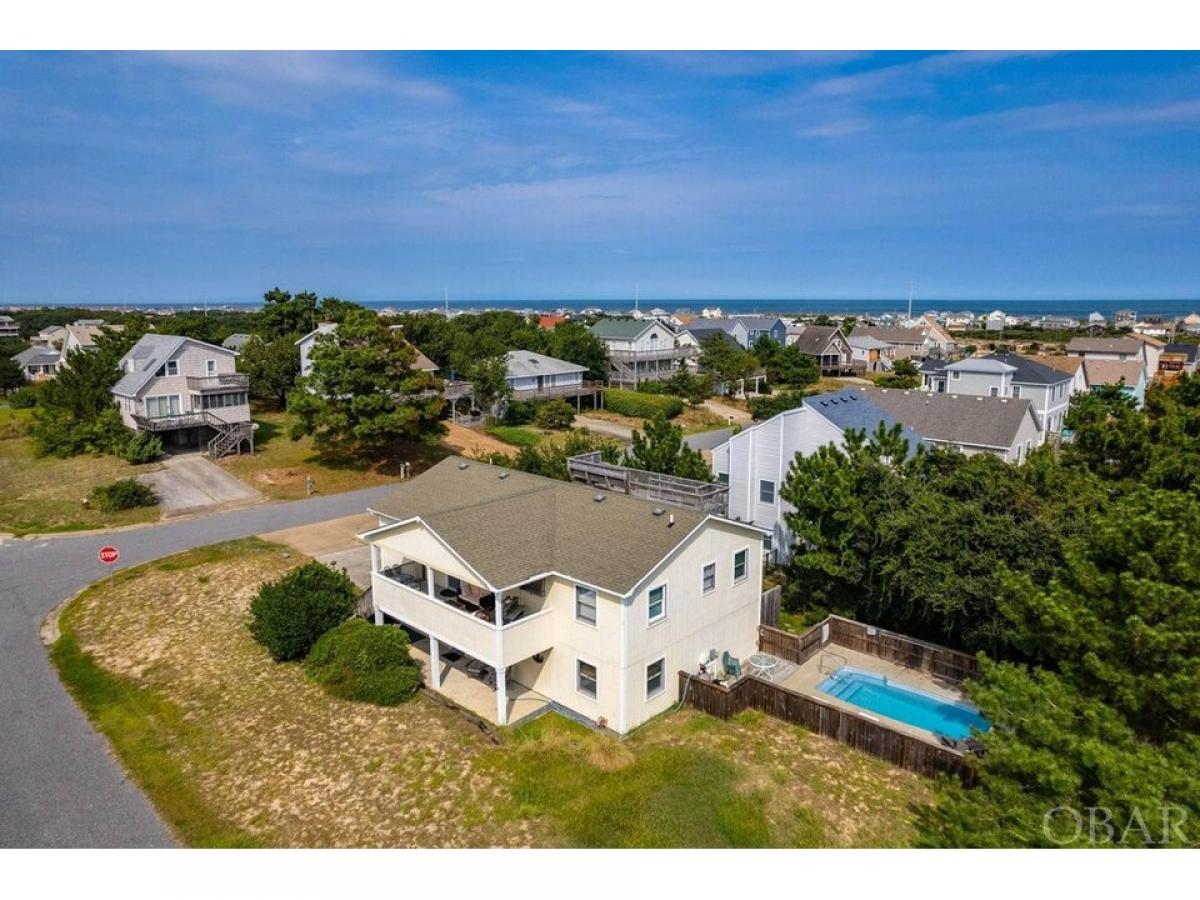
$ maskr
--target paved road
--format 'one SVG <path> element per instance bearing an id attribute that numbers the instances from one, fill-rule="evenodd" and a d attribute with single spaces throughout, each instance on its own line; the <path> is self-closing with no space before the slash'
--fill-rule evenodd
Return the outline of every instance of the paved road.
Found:
<path id="1" fill-rule="evenodd" d="M 577 415 L 573 422 L 573 427 L 582 428 L 594 433 L 613 438 L 626 443 L 631 443 L 633 428 L 610 420 L 593 418 L 585 415 Z"/>
<path id="2" fill-rule="evenodd" d="M 214 542 L 261 533 L 359 512 L 394 489 L 384 486 L 362 491 L 256 507 L 105 535 L 10 541 L 0 544 L 0 847 L 148 847 L 173 845 L 172 836 L 137 787 L 127 780 L 101 737 L 95 733 L 60 683 L 38 635 L 43 619 L 58 603 L 104 574 L 95 554 L 107 542 L 121 549 L 120 568 Z"/>

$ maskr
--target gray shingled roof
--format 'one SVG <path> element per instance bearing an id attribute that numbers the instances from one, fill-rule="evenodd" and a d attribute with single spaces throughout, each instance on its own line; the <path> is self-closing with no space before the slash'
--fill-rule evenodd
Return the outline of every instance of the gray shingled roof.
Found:
<path id="1" fill-rule="evenodd" d="M 1076 337 L 1069 342 L 1066 348 L 1068 353 L 1104 352 L 1138 354 L 1142 353 L 1142 342 L 1129 338 L 1092 338 Z"/>
<path id="2" fill-rule="evenodd" d="M 883 409 L 928 440 L 955 444 L 1010 448 L 1015 441 L 1025 418 L 1033 415 L 1029 399 L 998 398 L 933 392 L 881 389 L 867 391 L 866 395 L 871 402 Z"/>
<path id="3" fill-rule="evenodd" d="M 239 351 L 253 338 L 253 335 L 242 333 L 236 333 L 228 336 L 222 343 L 223 348 Z"/>
<path id="4" fill-rule="evenodd" d="M 506 353 L 507 378 L 518 378 L 535 376 L 579 373 L 586 372 L 587 368 L 579 365 L 548 356 L 524 350 L 514 350 Z"/>
<path id="5" fill-rule="evenodd" d="M 798 346 L 803 353 L 816 356 L 820 356 L 833 339 L 835 335 L 840 333 L 840 329 L 835 326 L 829 326 L 807 325 L 793 343 Z"/>
<path id="6" fill-rule="evenodd" d="M 628 592 L 708 517 L 696 510 L 673 508 L 656 517 L 656 504 L 613 492 L 598 492 L 584 485 L 551 479 L 451 456 L 408 482 L 373 507 L 374 512 L 402 521 L 418 517 L 492 586 L 501 589 L 534 579 L 550 571 L 622 595 Z M 754 531 L 747 526 L 730 522 L 732 526 Z"/>
<path id="7" fill-rule="evenodd" d="M 1188 361 L 1193 363 L 1197 361 L 1197 355 L 1200 350 L 1200 345 L 1187 343 L 1174 343 L 1166 345 L 1163 349 L 1163 353 L 1180 354 L 1184 354 Z"/>
<path id="8" fill-rule="evenodd" d="M 893 415 L 871 401 L 869 394 L 863 390 L 848 389 L 840 391 L 815 395 L 804 400 L 804 405 L 825 418 L 842 431 L 853 429 L 865 431 L 869 438 L 882 422 L 889 429 L 900 423 L 902 438 L 908 442 L 910 456 L 914 455 L 919 444 L 924 443 L 920 435 Z"/>
<path id="9" fill-rule="evenodd" d="M 1019 384 L 1033 384 L 1050 385 L 1071 380 L 1071 375 L 1053 367 L 1041 363 L 1022 354 L 1006 353 L 994 353 L 984 358 L 1002 362 L 1016 369 L 1012 377 L 1013 382 Z"/>
<path id="10" fill-rule="evenodd" d="M 851 332 L 850 337 L 871 337 L 892 344 L 902 343 L 907 344 L 923 344 L 926 338 L 926 331 L 920 328 L 890 327 L 856 324 Z"/>
<path id="11" fill-rule="evenodd" d="M 653 325 L 663 323 L 653 319 L 621 319 L 606 318 L 596 321 L 589 329 L 599 340 L 614 339 L 626 340 L 636 338 Z"/>
<path id="12" fill-rule="evenodd" d="M 39 346 L 34 346 L 26 349 L 10 358 L 23 367 L 30 365 L 43 365 L 52 364 L 58 361 L 60 357 L 60 352 L 51 348 Z"/>

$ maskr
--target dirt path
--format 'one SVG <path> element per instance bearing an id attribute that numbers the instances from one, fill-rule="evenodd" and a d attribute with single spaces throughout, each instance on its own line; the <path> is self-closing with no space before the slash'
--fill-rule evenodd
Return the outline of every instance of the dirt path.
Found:
<path id="1" fill-rule="evenodd" d="M 703 406 L 711 412 L 734 424 L 749 424 L 752 420 L 751 414 L 738 408 L 724 403 L 714 398 L 704 400 Z"/>
<path id="2" fill-rule="evenodd" d="M 591 432 L 609 437 L 616 438 L 627 443 L 631 441 L 633 429 L 620 423 L 581 415 L 576 415 L 573 424 L 575 428 L 583 428 Z"/>
<path id="3" fill-rule="evenodd" d="M 446 432 L 441 441 L 442 445 L 461 455 L 470 457 L 497 452 L 513 457 L 518 453 L 516 448 L 480 431 L 470 429 L 452 422 L 445 422 Z"/>

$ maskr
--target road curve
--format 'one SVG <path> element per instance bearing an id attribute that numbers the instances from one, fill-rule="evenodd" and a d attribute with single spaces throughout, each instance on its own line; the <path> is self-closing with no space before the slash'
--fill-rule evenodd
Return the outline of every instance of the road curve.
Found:
<path id="1" fill-rule="evenodd" d="M 106 573 L 96 557 L 99 547 L 113 543 L 121 552 L 120 568 L 220 541 L 262 533 L 360 512 L 395 488 L 388 485 L 365 490 L 231 511 L 187 520 L 106 534 L 34 540 L 10 540 L 0 544 L 0 847 L 171 847 L 175 840 L 140 790 L 132 783 L 62 686 L 39 638 L 40 623 L 57 604 Z"/>

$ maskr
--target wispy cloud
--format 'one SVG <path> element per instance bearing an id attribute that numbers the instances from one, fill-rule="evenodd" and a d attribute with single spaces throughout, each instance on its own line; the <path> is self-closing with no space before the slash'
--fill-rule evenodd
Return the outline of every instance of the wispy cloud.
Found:
<path id="1" fill-rule="evenodd" d="M 958 120 L 959 125 L 1006 129 L 1017 132 L 1038 132 L 1068 130 L 1160 126 L 1190 128 L 1200 127 L 1200 98 L 1163 103 L 1135 104 L 1104 104 L 1065 102 L 1014 108 L 964 117 Z"/>
<path id="2" fill-rule="evenodd" d="M 1004 51 L 972 52 L 964 51 L 933 54 L 915 60 L 841 76 L 836 76 L 816 81 L 804 92 L 810 96 L 827 97 L 849 97 L 878 92 L 886 88 L 890 91 L 901 90 L 911 92 L 923 90 L 932 79 L 959 74 L 965 69 L 998 64 L 1029 53 Z"/>
<path id="3" fill-rule="evenodd" d="M 184 72 L 191 86 L 216 101 L 231 104 L 257 106 L 277 101 L 280 96 L 299 97 L 347 92 L 375 92 L 422 103 L 445 103 L 454 99 L 454 92 L 437 81 L 400 75 L 370 57 L 352 52 L 223 52 L 168 52 L 152 54 L 154 58 Z"/>

